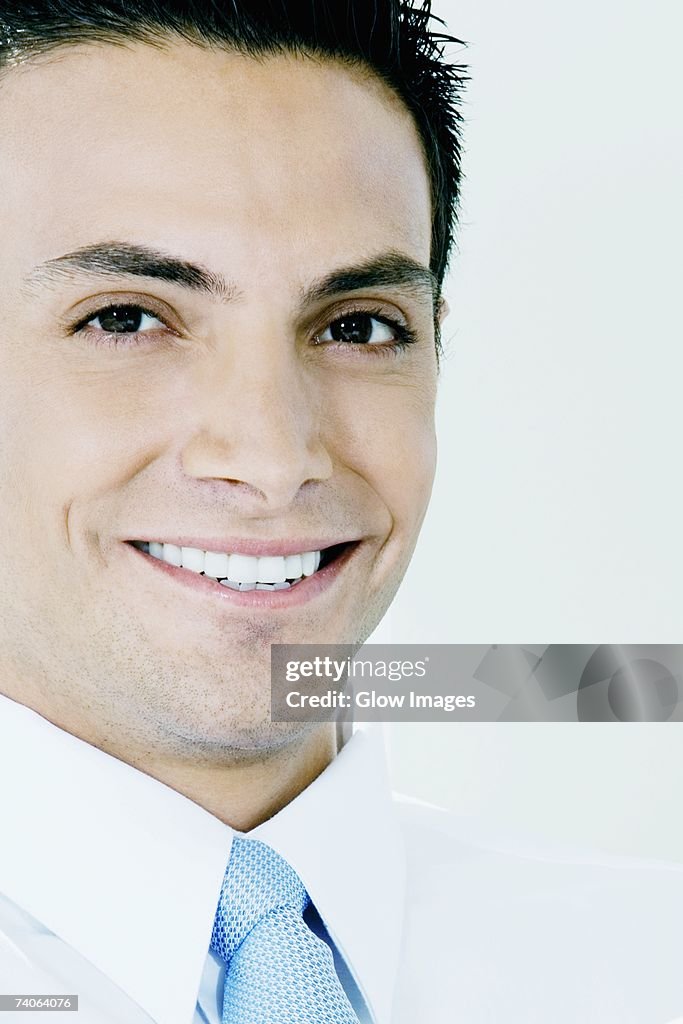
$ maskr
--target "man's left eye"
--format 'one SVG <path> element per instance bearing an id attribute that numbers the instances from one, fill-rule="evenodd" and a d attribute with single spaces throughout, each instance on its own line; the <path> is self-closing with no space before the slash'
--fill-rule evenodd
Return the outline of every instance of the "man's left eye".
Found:
<path id="1" fill-rule="evenodd" d="M 368 313 L 359 312 L 346 315 L 331 322 L 324 332 L 318 335 L 318 342 L 345 342 L 355 344 L 379 344 L 397 341 L 397 329 L 389 324 Z"/>
<path id="2" fill-rule="evenodd" d="M 87 326 L 97 328 L 107 333 L 116 334 L 133 334 L 152 330 L 165 329 L 165 325 L 157 318 L 147 311 L 140 307 L 132 305 L 112 306 L 99 312 L 87 322 Z"/>

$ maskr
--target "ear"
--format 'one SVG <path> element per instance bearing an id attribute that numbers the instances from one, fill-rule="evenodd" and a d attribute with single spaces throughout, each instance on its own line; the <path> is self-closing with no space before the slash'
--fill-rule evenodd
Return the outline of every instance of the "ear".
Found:
<path id="1" fill-rule="evenodd" d="M 451 310 L 448 302 L 444 296 L 440 296 L 437 313 L 437 317 L 440 327 Z"/>

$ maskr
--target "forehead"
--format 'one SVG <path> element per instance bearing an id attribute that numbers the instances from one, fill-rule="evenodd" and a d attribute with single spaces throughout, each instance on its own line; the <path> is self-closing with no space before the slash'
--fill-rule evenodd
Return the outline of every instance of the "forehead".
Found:
<path id="1" fill-rule="evenodd" d="M 124 238 L 220 263 L 237 259 L 249 269 L 290 266 L 319 273 L 326 249 L 335 262 L 367 257 L 368 251 L 399 248 L 428 263 L 430 228 L 429 184 L 419 137 L 409 112 L 387 86 L 369 74 L 336 62 L 281 54 L 260 59 L 175 42 L 160 50 L 144 44 L 71 47 L 6 72 L 0 84 L 0 216 L 22 236 L 17 260 L 36 263 L 99 238 Z"/>

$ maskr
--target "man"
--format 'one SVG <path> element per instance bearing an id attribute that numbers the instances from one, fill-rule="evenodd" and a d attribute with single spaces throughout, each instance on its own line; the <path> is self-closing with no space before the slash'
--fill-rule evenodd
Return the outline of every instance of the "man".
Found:
<path id="1" fill-rule="evenodd" d="M 458 96 L 462 75 L 443 61 L 426 6 L 380 3 L 89 3 L 54 2 L 4 5 L 0 81 L 2 279 L 0 484 L 5 520 L 1 551 L 3 820 L 0 993 L 78 996 L 81 1019 L 90 1022 L 315 1022 L 665 1021 L 683 1009 L 676 944 L 682 885 L 677 871 L 559 863 L 476 844 L 426 809 L 392 806 L 372 737 L 358 733 L 340 749 L 333 728 L 270 722 L 269 653 L 271 643 L 359 642 L 378 624 L 406 570 L 428 502 L 436 456 L 433 425 L 442 285 L 459 179 Z"/>

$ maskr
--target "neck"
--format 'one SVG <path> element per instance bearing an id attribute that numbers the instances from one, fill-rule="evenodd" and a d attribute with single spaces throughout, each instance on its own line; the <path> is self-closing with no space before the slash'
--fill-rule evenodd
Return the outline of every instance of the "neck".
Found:
<path id="1" fill-rule="evenodd" d="M 18 687 L 2 687 L 2 692 L 35 711 L 62 729 L 149 775 L 185 796 L 231 827 L 242 832 L 249 831 L 275 814 L 289 803 L 321 774 L 337 754 L 336 730 L 332 723 L 324 723 L 283 746 L 266 751 L 262 755 L 225 764 L 210 763 L 191 756 L 189 752 L 180 757 L 159 750 L 141 737 L 132 738 L 130 727 L 116 722 L 115 713 L 108 715 L 107 729 L 100 723 L 73 714 L 73 703 L 46 701 L 40 690 Z M 127 737 L 128 742 L 121 744 L 111 737 Z"/>
<path id="2" fill-rule="evenodd" d="M 327 724 L 293 744 L 260 758 L 227 766 L 206 765 L 189 762 L 183 763 L 148 756 L 138 758 L 125 757 L 128 763 L 179 792 L 237 831 L 247 832 L 271 817 L 284 807 L 317 778 L 336 756 L 337 750 L 334 728 Z"/>

